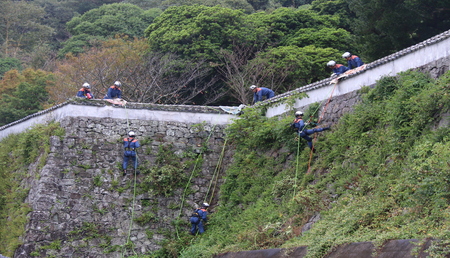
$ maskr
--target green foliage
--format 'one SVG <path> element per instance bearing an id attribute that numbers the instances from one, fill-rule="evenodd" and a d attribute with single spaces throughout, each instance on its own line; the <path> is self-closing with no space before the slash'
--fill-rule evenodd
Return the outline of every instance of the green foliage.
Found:
<path id="1" fill-rule="evenodd" d="M 172 145 L 160 145 L 156 160 L 154 166 L 143 168 L 141 171 L 145 176 L 140 185 L 141 190 L 145 192 L 151 191 L 155 194 L 159 195 L 172 196 L 176 190 L 184 186 L 189 177 L 188 173 L 193 169 L 191 160 L 189 159 L 180 162 L 180 157 L 174 153 Z M 194 174 L 196 171 L 192 171 Z"/>
<path id="2" fill-rule="evenodd" d="M 21 70 L 22 68 L 21 61 L 15 58 L 0 58 L 0 79 L 2 78 L 5 73 L 6 72 L 10 70 L 15 69 Z"/>
<path id="3" fill-rule="evenodd" d="M 49 153 L 50 149 L 49 137 L 54 135 L 59 136 L 64 135 L 64 131 L 57 123 L 53 123 L 46 126 L 38 125 L 23 133 L 9 136 L 1 140 L 0 157 L 0 176 L 2 179 L 0 185 L 0 253 L 8 256 L 12 256 L 16 248 L 21 244 L 19 236 L 23 235 L 24 228 L 27 221 L 27 214 L 32 210 L 24 201 L 28 194 L 28 190 L 20 186 L 21 180 L 27 177 L 28 167 L 31 163 L 42 163 Z"/>
<path id="4" fill-rule="evenodd" d="M 447 250 L 450 213 L 448 206 L 450 199 L 450 164 L 450 130 L 441 119 L 450 109 L 450 72 L 436 81 L 418 72 L 405 72 L 396 77 L 382 78 L 374 89 L 364 88 L 362 103 L 354 107 L 354 111 L 342 117 L 331 133 L 323 134 L 316 143 L 317 152 L 310 166 L 313 173 L 307 174 L 309 151 L 301 149 L 297 154 L 292 131 L 280 129 L 287 128 L 291 119 L 287 118 L 268 119 L 256 109 L 249 109 L 227 129 L 227 135 L 236 148 L 232 163 L 227 170 L 221 190 L 220 205 L 210 217 L 206 233 L 194 239 L 188 247 L 165 246 L 160 251 L 185 257 L 202 256 L 208 257 L 229 251 L 251 250 L 281 247 L 287 248 L 308 245 L 308 257 L 323 257 L 338 245 L 355 242 L 370 241 L 381 244 L 390 239 L 439 239 L 432 244 L 430 251 L 436 257 L 441 257 Z M 309 218 L 316 213 L 320 213 L 320 220 L 307 232 L 299 235 L 300 229 Z M 298 166 L 299 174 L 295 173 L 295 157 L 298 153 L 300 160 Z M 317 106 L 313 105 L 305 112 L 314 116 Z"/>
<path id="5" fill-rule="evenodd" d="M 39 247 L 42 249 L 53 250 L 60 250 L 61 248 L 61 240 L 56 240 L 52 242 L 48 245 L 43 246 Z"/>
<path id="6" fill-rule="evenodd" d="M 100 185 L 101 187 L 103 183 L 103 179 L 101 175 L 96 175 L 95 177 L 94 175 L 93 182 L 94 186 L 100 187 Z"/>
<path id="7" fill-rule="evenodd" d="M 100 36 L 90 35 L 83 33 L 82 34 L 76 35 L 72 37 L 66 41 L 62 43 L 62 48 L 59 50 L 58 55 L 61 58 L 70 53 L 74 55 L 78 54 L 83 53 L 88 49 L 95 46 L 98 46 L 102 43 L 100 42 L 106 39 Z"/>
<path id="8" fill-rule="evenodd" d="M 356 19 L 353 25 L 355 32 L 358 36 L 357 43 L 361 52 L 371 60 L 377 59 L 427 39 L 450 28 L 450 11 L 448 8 L 448 2 L 444 0 L 433 1 L 429 0 L 413 0 L 395 1 L 373 0 L 346 0 L 350 10 L 356 14 Z"/>
<path id="9" fill-rule="evenodd" d="M 141 225 L 144 225 L 153 222 L 157 222 L 158 220 L 156 214 L 152 213 L 154 212 L 146 212 L 144 213 L 140 216 L 135 218 L 134 221 Z"/>
<path id="10" fill-rule="evenodd" d="M 113 3 L 115 4 L 103 5 L 98 8 L 90 10 L 82 15 L 73 18 L 67 22 L 67 29 L 73 36 L 62 44 L 64 46 L 59 52 L 59 56 L 62 57 L 69 53 L 77 54 L 85 52 L 85 48 L 89 48 L 98 45 L 100 41 L 119 35 L 125 35 L 132 39 L 136 37 L 139 38 L 143 37 L 144 31 L 147 27 L 163 11 L 157 8 L 154 8 L 146 11 L 135 5 L 127 3 Z"/>
<path id="11" fill-rule="evenodd" d="M 184 57 L 212 60 L 216 60 L 215 55 L 221 48 L 230 49 L 232 43 L 241 43 L 243 38 L 254 34 L 246 30 L 242 25 L 244 13 L 241 11 L 224 8 L 218 6 L 212 7 L 208 7 L 200 5 L 187 6 L 171 7 L 167 9 L 159 16 L 154 21 L 145 31 L 145 35 L 148 39 L 150 46 L 153 51 L 171 52 Z"/>
<path id="12" fill-rule="evenodd" d="M 131 38 L 136 37 L 141 37 L 144 30 L 152 20 L 158 15 L 157 13 L 145 12 L 140 8 L 134 5 L 125 3 L 114 3 L 116 4 L 104 5 L 96 9 L 91 10 L 78 17 L 75 17 L 67 23 L 67 28 L 70 33 L 74 35 L 88 34 L 93 36 L 112 37 L 118 34 L 122 34 L 130 36 Z M 156 16 L 150 17 L 145 16 L 144 14 L 151 14 Z"/>
<path id="13" fill-rule="evenodd" d="M 2 109 L 0 111 L 0 126 L 4 125 L 44 109 L 44 105 L 47 104 L 49 96 L 46 87 L 54 83 L 54 77 L 52 73 L 48 73 L 40 70 L 27 69 L 20 74 L 16 80 L 18 82 L 13 84 L 13 89 L 6 91 L 0 98 L 3 103 Z"/>
<path id="14" fill-rule="evenodd" d="M 339 52 L 333 48 L 322 48 L 307 44 L 305 47 L 298 47 L 294 45 L 276 47 L 265 52 L 259 55 L 255 60 L 262 59 L 267 60 L 267 63 L 273 64 L 272 68 L 274 73 L 282 74 L 288 67 L 286 77 L 283 83 L 284 87 L 282 91 L 291 90 L 325 78 L 329 76 L 329 72 L 324 68 L 324 64 L 330 60 L 335 59 L 339 56 Z M 312 36 L 311 39 L 316 40 Z"/>

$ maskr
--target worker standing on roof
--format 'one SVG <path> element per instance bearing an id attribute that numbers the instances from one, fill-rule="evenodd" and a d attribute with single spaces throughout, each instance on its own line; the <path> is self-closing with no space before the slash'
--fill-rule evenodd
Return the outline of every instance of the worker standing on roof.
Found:
<path id="1" fill-rule="evenodd" d="M 349 70 L 349 68 L 341 64 L 335 64 L 337 63 L 333 60 L 332 60 L 327 63 L 327 67 L 331 68 L 333 71 L 332 77 L 342 74 L 347 71 Z"/>
<path id="2" fill-rule="evenodd" d="M 140 146 L 139 142 L 135 139 L 135 132 L 131 131 L 130 131 L 127 138 L 124 138 L 123 143 L 124 148 L 123 167 L 123 175 L 126 176 L 127 174 L 127 170 L 128 162 L 130 159 L 133 163 L 134 169 L 137 175 L 138 174 L 140 173 L 137 171 L 137 165 L 138 165 L 136 153 L 136 149 L 140 147 Z"/>
<path id="3" fill-rule="evenodd" d="M 252 85 L 251 87 L 250 85 L 250 90 L 252 90 L 254 94 L 253 103 L 258 103 L 256 102 L 262 101 L 264 96 L 267 98 L 265 99 L 269 99 L 275 96 L 275 93 L 270 89 L 262 87 L 257 87 L 256 85 Z"/>
<path id="4" fill-rule="evenodd" d="M 108 90 L 106 96 L 105 95 L 104 99 L 112 99 L 119 98 L 119 100 L 122 96 L 122 92 L 120 88 L 121 87 L 121 83 L 120 81 L 116 81 Z"/>
<path id="5" fill-rule="evenodd" d="M 207 209 L 210 205 L 207 203 L 203 203 L 201 208 L 199 208 L 195 209 L 193 214 L 192 214 L 190 218 L 191 226 L 190 234 L 194 235 L 198 232 L 200 234 L 204 233 L 204 231 L 205 231 L 203 222 L 207 224 Z"/>
<path id="6" fill-rule="evenodd" d="M 354 55 L 353 55 L 349 52 L 345 52 L 342 56 L 343 58 L 347 60 L 348 67 L 349 69 L 353 69 L 361 66 L 365 64 L 363 62 L 358 56 Z"/>
<path id="7" fill-rule="evenodd" d="M 93 99 L 94 97 L 94 96 L 91 92 L 90 88 L 91 88 L 89 83 L 85 82 L 82 86 L 82 88 L 78 91 L 77 96 L 78 97 L 82 98 Z"/>
<path id="8" fill-rule="evenodd" d="M 308 129 L 304 128 L 309 124 L 303 121 L 303 115 L 304 115 L 302 111 L 296 111 L 295 113 L 295 117 L 296 117 L 291 125 L 294 129 L 295 128 L 299 135 L 301 137 L 306 140 L 308 145 L 311 150 L 315 150 L 313 149 L 312 138 L 308 136 L 317 132 L 321 132 L 330 129 L 330 127 L 318 128 Z"/>

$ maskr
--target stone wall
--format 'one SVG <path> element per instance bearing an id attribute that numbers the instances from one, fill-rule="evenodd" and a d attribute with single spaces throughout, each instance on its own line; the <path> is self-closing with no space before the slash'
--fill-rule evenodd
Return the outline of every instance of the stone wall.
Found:
<path id="1" fill-rule="evenodd" d="M 182 230 L 187 232 L 190 225 L 186 222 L 194 207 L 213 195 L 212 211 L 217 202 L 217 191 L 212 193 L 211 183 L 216 171 L 223 172 L 225 168 L 217 166 L 224 143 L 224 125 L 192 124 L 169 122 L 99 118 L 69 117 L 61 120 L 61 125 L 66 131 L 65 137 L 51 137 L 51 151 L 42 170 L 38 171 L 30 167 L 30 177 L 24 181 L 30 189 L 29 195 L 26 201 L 32 208 L 23 238 L 24 243 L 16 252 L 14 257 L 31 257 L 39 253 L 43 257 L 54 255 L 54 257 L 119 257 L 123 254 L 140 254 L 159 249 L 159 243 L 166 234 L 174 234 L 173 220 L 178 217 L 183 222 Z M 133 206 L 134 176 L 124 177 L 119 168 L 122 162 L 122 140 L 129 129 L 135 131 L 143 146 L 139 150 L 138 155 L 141 164 L 147 162 L 147 166 L 152 166 L 157 156 L 159 146 L 173 144 L 176 156 L 184 152 L 196 155 L 203 152 L 204 161 L 198 164 L 201 170 L 191 181 L 188 193 L 183 199 L 183 188 L 177 189 L 173 196 L 164 196 L 138 192 Z M 156 215 L 150 222 L 143 225 L 133 222 L 132 218 L 140 218 L 144 213 Z M 223 164 L 229 164 L 233 151 L 226 148 Z M 128 236 L 133 244 L 133 248 L 123 250 L 119 247 L 127 242 Z M 60 250 L 48 249 L 44 246 L 60 242 Z M 190 174 L 194 168 L 190 166 L 180 173 Z M 145 175 L 137 175 L 137 184 L 143 181 Z M 209 150 L 202 151 L 203 143 Z"/>

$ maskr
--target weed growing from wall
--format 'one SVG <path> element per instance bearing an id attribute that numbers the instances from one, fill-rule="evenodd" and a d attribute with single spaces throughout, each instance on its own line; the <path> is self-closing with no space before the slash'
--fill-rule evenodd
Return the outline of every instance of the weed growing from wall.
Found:
<path id="1" fill-rule="evenodd" d="M 160 145 L 158 153 L 155 162 L 152 166 L 146 166 L 142 168 L 142 172 L 145 176 L 139 186 L 142 192 L 147 192 L 151 190 L 153 194 L 159 195 L 172 196 L 175 190 L 182 188 L 185 184 L 189 176 L 187 172 L 189 169 L 189 173 L 193 168 L 190 162 L 186 161 L 184 162 L 180 162 L 180 157 L 174 153 L 173 146 L 171 145 Z"/>

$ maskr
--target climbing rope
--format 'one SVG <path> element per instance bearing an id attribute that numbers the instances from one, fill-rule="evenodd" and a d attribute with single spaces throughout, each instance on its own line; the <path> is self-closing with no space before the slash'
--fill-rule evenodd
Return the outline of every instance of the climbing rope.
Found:
<path id="1" fill-rule="evenodd" d="M 296 164 L 296 168 L 294 182 L 293 188 L 294 188 L 293 194 L 293 198 L 294 198 L 296 193 L 297 181 L 299 171 L 299 166 L 300 146 L 300 139 L 301 137 L 299 135 L 304 131 L 306 127 L 305 125 L 299 133 L 298 133 L 298 139 L 297 143 L 298 143 L 297 149 Z M 327 98 L 327 103 L 325 104 L 324 109 L 320 117 L 319 118 L 317 123 L 319 123 L 323 116 L 329 103 L 330 102 L 337 84 L 338 83 L 335 83 L 329 95 L 330 95 L 328 99 Z M 307 174 L 309 174 L 311 165 L 312 155 L 314 151 L 314 144 L 313 144 L 309 157 Z M 309 121 L 308 119 L 307 124 L 311 122 L 314 116 L 318 111 L 321 106 L 323 105 L 324 101 L 323 101 L 310 116 Z M 317 138 L 315 134 L 313 141 Z"/>
<path id="2" fill-rule="evenodd" d="M 125 257 L 126 246 L 130 241 L 131 235 L 131 231 L 133 226 L 133 222 L 135 213 L 136 195 L 137 175 L 136 166 L 137 168 L 138 161 L 138 157 L 137 150 L 135 150 L 136 156 L 133 168 L 134 173 L 133 194 L 131 216 L 128 233 L 125 244 L 123 245 L 122 250 L 122 257 Z M 124 107 L 126 111 L 127 129 L 127 134 L 130 130 L 129 121 L 128 111 L 126 107 L 126 105 L 124 105 Z M 137 254 L 134 249 L 132 249 L 134 254 L 137 255 Z"/>
<path id="3" fill-rule="evenodd" d="M 202 156 L 203 152 L 203 150 L 201 150 L 201 151 L 197 157 L 194 167 L 190 174 L 190 176 L 187 182 L 182 195 L 181 200 L 180 210 L 177 218 L 180 218 L 182 213 L 183 207 L 184 207 L 185 197 L 187 190 L 190 184 L 193 177 L 194 173 L 196 169 L 201 156 Z M 206 140 L 208 143 L 211 136 L 214 131 L 216 125 L 215 124 L 211 130 L 211 131 Z M 176 233 L 179 240 L 180 238 L 178 230 L 178 227 L 176 227 Z"/>
<path id="4" fill-rule="evenodd" d="M 216 186 L 217 186 L 218 176 L 223 159 L 225 149 L 227 140 L 227 138 L 226 137 L 222 148 L 221 154 L 219 157 L 219 159 L 212 177 L 211 181 L 204 199 L 204 202 L 206 202 L 206 200 L 213 182 L 215 177 L 214 187 L 210 198 L 210 199 L 208 203 L 212 203 L 213 198 Z"/>
<path id="5" fill-rule="evenodd" d="M 335 89 L 337 85 L 337 82 L 335 82 L 330 95 L 327 101 L 327 102 L 324 107 L 320 117 L 319 118 L 317 123 L 321 123 L 320 122 L 324 115 L 327 109 L 328 105 L 330 102 L 333 95 Z M 315 133 L 313 140 L 313 147 L 310 153 L 310 155 L 308 163 L 308 167 L 307 174 L 309 174 L 311 169 L 311 163 L 313 154 L 314 146 L 314 141 L 315 143 L 317 139 L 317 135 Z"/>

